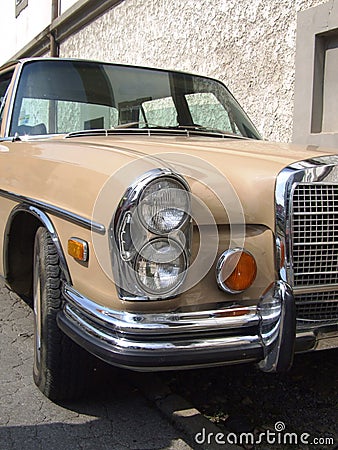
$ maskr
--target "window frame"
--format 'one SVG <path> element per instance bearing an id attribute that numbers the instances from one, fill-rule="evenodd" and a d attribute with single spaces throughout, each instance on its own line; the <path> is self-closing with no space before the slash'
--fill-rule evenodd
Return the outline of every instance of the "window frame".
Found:
<path id="1" fill-rule="evenodd" d="M 28 0 L 15 0 L 15 17 L 17 18 L 20 14 L 28 5 Z"/>
<path id="2" fill-rule="evenodd" d="M 2 126 L 3 117 L 5 109 L 6 101 L 13 77 L 15 72 L 15 68 L 11 68 L 1 73 L 0 74 L 0 80 L 3 78 L 8 79 L 8 84 L 5 91 L 1 101 L 0 102 L 0 136 L 2 136 L 1 132 Z"/>

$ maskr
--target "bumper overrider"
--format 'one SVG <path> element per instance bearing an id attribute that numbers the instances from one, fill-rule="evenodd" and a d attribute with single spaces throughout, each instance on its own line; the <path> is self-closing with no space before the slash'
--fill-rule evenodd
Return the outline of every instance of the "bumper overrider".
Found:
<path id="1" fill-rule="evenodd" d="M 296 321 L 294 301 L 291 289 L 283 282 L 276 282 L 260 300 L 256 306 L 242 307 L 223 307 L 219 309 L 205 311 L 140 314 L 113 310 L 101 306 L 80 294 L 71 286 L 64 284 L 63 291 L 65 302 L 58 316 L 59 327 L 76 342 L 90 352 L 105 361 L 116 366 L 142 371 L 152 371 L 212 366 L 232 363 L 253 361 L 258 363 L 261 369 L 268 372 L 285 371 L 292 365 L 296 334 Z"/>

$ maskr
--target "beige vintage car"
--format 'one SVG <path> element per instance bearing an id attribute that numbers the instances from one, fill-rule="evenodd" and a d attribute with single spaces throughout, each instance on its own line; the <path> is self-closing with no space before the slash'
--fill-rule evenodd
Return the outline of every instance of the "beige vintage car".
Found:
<path id="1" fill-rule="evenodd" d="M 91 360 L 87 351 L 115 366 L 143 371 L 173 370 L 254 361 L 264 371 L 285 371 L 291 366 L 294 353 L 337 346 L 338 293 L 338 157 L 331 150 L 264 142 L 246 115 L 223 84 L 213 79 L 177 72 L 80 60 L 36 58 L 9 63 L 0 69 L 0 212 L 1 274 L 11 288 L 34 306 L 35 324 L 34 381 L 44 394 L 55 401 L 82 395 Z"/>

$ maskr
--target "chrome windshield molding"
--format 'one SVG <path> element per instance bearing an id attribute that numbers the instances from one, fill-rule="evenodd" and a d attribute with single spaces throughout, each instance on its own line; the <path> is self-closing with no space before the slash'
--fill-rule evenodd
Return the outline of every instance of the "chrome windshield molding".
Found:
<path id="1" fill-rule="evenodd" d="M 7 249 L 8 245 L 9 231 L 12 221 L 17 214 L 21 212 L 25 212 L 35 216 L 48 231 L 57 250 L 64 279 L 68 283 L 72 282 L 70 274 L 64 253 L 57 233 L 50 218 L 41 210 L 31 205 L 21 204 L 15 207 L 12 211 L 9 218 L 6 226 L 4 248 Z M 8 271 L 7 261 L 7 257 L 5 254 L 4 259 L 4 265 L 5 273 L 9 272 Z"/>
<path id="2" fill-rule="evenodd" d="M 76 214 L 64 209 L 39 200 L 38 200 L 18 194 L 1 189 L 0 190 L 0 196 L 19 203 L 24 204 L 30 205 L 65 220 L 97 233 L 104 235 L 106 232 L 105 226 L 101 224 L 94 222 L 82 216 Z"/>
<path id="3" fill-rule="evenodd" d="M 163 313 L 152 314 L 148 313 L 140 314 L 114 310 L 101 306 L 77 292 L 73 287 L 66 283 L 63 285 L 63 292 L 66 303 L 66 312 L 72 314 L 76 314 L 84 317 L 104 327 L 109 327 L 116 332 L 131 334 L 152 335 L 166 335 L 190 332 L 208 331 L 257 326 L 260 321 L 256 306 L 244 307 L 237 307 L 231 306 L 209 311 Z"/>
<path id="4" fill-rule="evenodd" d="M 184 177 L 168 168 L 155 168 L 143 174 L 128 187 L 122 198 L 109 226 L 109 242 L 112 266 L 115 281 L 120 299 L 127 301 L 136 301 L 163 300 L 175 297 L 179 293 L 187 272 L 190 258 L 191 233 L 192 233 L 190 213 L 190 198 L 188 196 L 189 210 L 185 212 L 187 218 L 174 230 L 181 232 L 170 238 L 175 244 L 183 249 L 185 266 L 182 272 L 182 281 L 168 292 L 158 293 L 152 293 L 144 288 L 139 282 L 136 275 L 137 256 L 140 252 L 150 241 L 154 242 L 157 238 L 163 240 L 168 239 L 169 233 L 152 231 L 143 224 L 138 209 L 140 200 L 144 191 L 152 182 L 163 179 L 170 179 L 175 181 L 183 191 L 190 194 L 190 188 Z"/>

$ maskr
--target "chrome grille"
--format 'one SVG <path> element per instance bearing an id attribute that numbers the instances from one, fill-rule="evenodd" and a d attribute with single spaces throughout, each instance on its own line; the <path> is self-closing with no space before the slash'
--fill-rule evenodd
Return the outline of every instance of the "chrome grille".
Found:
<path id="1" fill-rule="evenodd" d="M 294 276 L 294 286 L 303 286 L 329 284 L 334 284 L 338 283 L 338 185 L 308 184 L 298 184 L 294 191 L 292 199 L 292 220 L 291 224 L 292 232 L 292 252 Z"/>
<path id="2" fill-rule="evenodd" d="M 338 291 L 333 291 L 329 292 L 325 292 L 301 294 L 296 296 L 296 304 L 297 318 L 301 320 L 318 320 L 328 322 L 336 322 L 338 315 Z"/>
<path id="3" fill-rule="evenodd" d="M 313 290 L 307 293 L 297 294 L 297 289 L 295 297 L 298 321 L 318 321 L 329 324 L 338 320 L 338 289 L 321 292 L 316 292 L 316 285 L 322 287 L 326 285 L 338 285 L 338 185 L 334 184 L 306 183 L 299 183 L 295 188 L 292 196 L 291 233 L 293 272 L 293 286 L 305 288 L 313 286 Z"/>

